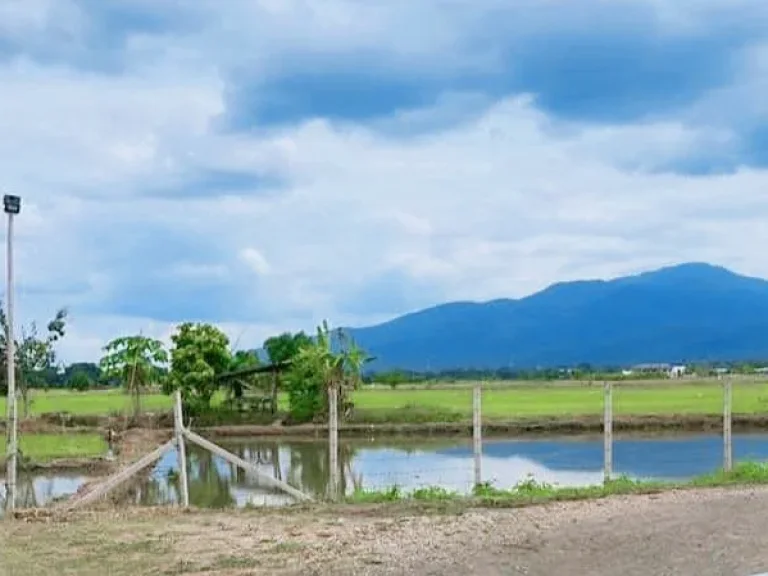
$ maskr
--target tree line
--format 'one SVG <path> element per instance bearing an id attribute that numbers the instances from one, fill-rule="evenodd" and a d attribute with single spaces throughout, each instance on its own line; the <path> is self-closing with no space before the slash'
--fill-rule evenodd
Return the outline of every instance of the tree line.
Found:
<path id="1" fill-rule="evenodd" d="M 341 330 L 333 330 L 324 322 L 312 336 L 303 332 L 285 333 L 268 338 L 263 344 L 263 358 L 255 351 L 233 350 L 227 335 L 213 324 L 185 322 L 179 325 L 171 338 L 171 347 L 166 347 L 161 341 L 141 335 L 123 336 L 106 343 L 100 363 L 77 363 L 63 366 L 57 361 L 56 344 L 65 337 L 68 316 L 66 308 L 56 312 L 43 331 L 34 322 L 21 328 L 15 341 L 16 381 L 25 416 L 29 411 L 31 388 L 66 387 L 78 390 L 87 390 L 102 386 L 121 386 L 132 399 L 134 413 L 140 413 L 142 396 L 153 388 L 169 393 L 180 389 L 188 410 L 199 413 L 211 410 L 215 393 L 224 391 L 224 408 L 242 409 L 253 392 L 262 392 L 259 402 L 271 391 L 274 412 L 278 389 L 287 393 L 290 419 L 301 421 L 323 418 L 327 414 L 329 386 L 338 388 L 340 414 L 348 413 L 353 408 L 348 392 L 364 382 L 390 385 L 427 383 L 436 381 L 525 380 L 656 378 L 661 374 L 650 372 L 622 375 L 621 367 L 602 367 L 583 364 L 571 368 L 472 370 L 448 370 L 437 372 L 415 372 L 396 370 L 374 373 L 364 371 L 370 357 Z M 703 376 L 724 370 L 734 373 L 753 373 L 765 364 L 755 361 L 734 363 L 700 363 L 689 365 L 691 371 Z M 7 394 L 6 368 L 7 319 L 0 306 L 0 393 Z M 257 370 L 261 365 L 272 369 Z"/>
<path id="2" fill-rule="evenodd" d="M 63 367 L 57 362 L 56 345 L 66 333 L 67 310 L 58 311 L 42 333 L 35 323 L 22 327 L 20 336 L 16 338 L 16 376 L 17 388 L 24 405 L 24 417 L 29 411 L 29 390 L 33 388 L 66 387 L 76 390 L 88 390 L 99 386 L 122 387 L 132 400 L 134 415 L 140 413 L 142 397 L 150 390 L 157 389 L 169 394 L 179 390 L 190 415 L 213 410 L 212 402 L 217 392 L 223 391 L 225 400 L 217 409 L 242 409 L 250 393 L 271 390 L 275 398 L 277 389 L 287 392 L 290 418 L 298 422 L 325 417 L 328 411 L 328 388 L 335 387 L 338 391 L 340 414 L 344 413 L 349 404 L 349 391 L 362 383 L 362 370 L 369 357 L 340 330 L 332 330 L 325 321 L 312 337 L 303 332 L 287 332 L 268 338 L 263 344 L 264 360 L 254 351 L 233 350 L 228 336 L 213 324 L 186 322 L 178 325 L 167 348 L 162 341 L 139 334 L 115 338 L 105 345 L 100 363 L 78 363 Z M 0 369 L 0 393 L 7 394 L 6 357 L 8 329 L 5 315 L 0 308 Z M 265 365 L 266 370 L 253 370 Z"/>

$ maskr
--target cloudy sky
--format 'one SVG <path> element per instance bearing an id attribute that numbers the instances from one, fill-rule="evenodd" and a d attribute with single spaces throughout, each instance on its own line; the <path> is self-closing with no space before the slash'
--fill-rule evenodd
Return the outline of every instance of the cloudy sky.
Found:
<path id="1" fill-rule="evenodd" d="M 749 0 L 23 0 L 0 0 L 0 190 L 23 196 L 24 209 L 17 221 L 18 316 L 43 320 L 60 305 L 70 306 L 73 326 L 61 349 L 64 360 L 95 359 L 107 338 L 140 331 L 164 338 L 182 320 L 215 321 L 242 347 L 259 344 L 265 336 L 283 329 L 309 329 L 323 317 L 335 325 L 364 325 L 446 300 L 521 296 L 560 280 L 616 276 L 689 260 L 718 263 L 747 274 L 768 276 L 768 173 L 768 3 Z"/>

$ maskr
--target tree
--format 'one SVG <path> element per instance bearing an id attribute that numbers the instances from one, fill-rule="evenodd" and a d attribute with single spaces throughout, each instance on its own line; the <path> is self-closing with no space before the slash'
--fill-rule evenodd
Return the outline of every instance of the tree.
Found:
<path id="1" fill-rule="evenodd" d="M 69 386 L 72 379 L 75 374 L 80 373 L 85 374 L 92 386 L 99 383 L 102 375 L 100 367 L 97 363 L 89 362 L 77 362 L 65 366 L 62 374 L 58 375 L 56 385 L 61 386 Z"/>
<path id="2" fill-rule="evenodd" d="M 67 382 L 67 386 L 73 390 L 82 391 L 86 391 L 92 386 L 93 382 L 89 376 L 85 371 L 77 371 L 72 373 Z"/>
<path id="3" fill-rule="evenodd" d="M 336 388 L 340 416 L 345 414 L 348 392 L 358 387 L 361 381 L 362 367 L 369 357 L 341 330 L 331 332 L 326 321 L 318 328 L 315 339 L 302 346 L 293 360 L 287 377 L 290 412 L 292 416 L 299 421 L 320 417 L 326 417 L 328 410 L 328 390 L 332 387 Z M 334 351 L 333 340 L 335 334 L 338 344 L 338 351 Z"/>
<path id="4" fill-rule="evenodd" d="M 264 342 L 263 347 L 267 354 L 271 364 L 280 364 L 292 361 L 303 347 L 310 346 L 313 340 L 302 331 L 294 334 L 288 332 L 269 338 Z"/>
<path id="5" fill-rule="evenodd" d="M 141 408 L 141 395 L 145 388 L 160 379 L 163 367 L 168 363 L 168 355 L 161 341 L 138 335 L 118 338 L 108 343 L 104 348 L 105 355 L 100 362 L 100 366 L 103 376 L 107 379 L 116 379 L 121 382 L 125 390 L 133 400 L 133 410 L 134 416 L 138 416 Z"/>
<path id="6" fill-rule="evenodd" d="M 172 338 L 171 363 L 167 391 L 180 389 L 185 400 L 192 403 L 194 408 L 206 409 L 210 407 L 210 402 L 218 386 L 216 377 L 228 371 L 232 363 L 232 357 L 229 347 L 229 337 L 218 328 L 209 324 L 188 322 L 180 325 Z"/>
<path id="7" fill-rule="evenodd" d="M 236 375 L 225 380 L 228 390 L 229 400 L 238 403 L 242 400 L 245 388 L 254 384 L 257 378 L 253 375 L 242 376 Z M 245 351 L 241 350 L 236 352 L 232 357 L 229 371 L 233 373 L 260 365 L 260 361 L 258 355 L 255 351 Z"/>
<path id="8" fill-rule="evenodd" d="M 36 322 L 32 322 L 29 326 L 21 328 L 21 340 L 15 339 L 16 383 L 23 402 L 24 418 L 28 415 L 30 406 L 29 391 L 31 387 L 38 387 L 45 384 L 47 378 L 54 369 L 56 362 L 55 345 L 65 334 L 67 310 L 63 308 L 58 310 L 54 317 L 47 325 L 45 335 L 39 335 Z M 0 336 L 0 393 L 7 394 L 7 355 L 6 351 L 8 328 L 7 318 L 4 309 L 0 308 L 0 328 L 2 332 Z"/>
<path id="9" fill-rule="evenodd" d="M 278 395 L 278 390 L 286 387 L 286 377 L 283 371 L 286 365 L 289 365 L 296 357 L 302 348 L 312 345 L 312 339 L 302 331 L 294 333 L 286 332 L 279 335 L 268 338 L 263 344 L 263 348 L 266 352 L 270 362 L 275 368 L 271 376 L 272 382 L 272 389 L 271 391 L 273 412 L 276 408 Z"/>

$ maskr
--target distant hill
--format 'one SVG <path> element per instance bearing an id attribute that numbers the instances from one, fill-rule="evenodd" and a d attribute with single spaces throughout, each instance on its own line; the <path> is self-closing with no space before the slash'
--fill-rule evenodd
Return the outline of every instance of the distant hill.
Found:
<path id="1" fill-rule="evenodd" d="M 371 369 L 443 370 L 459 368 L 521 368 L 571 366 L 581 363 L 597 365 L 623 365 L 639 363 L 768 358 L 768 281 L 739 275 L 721 267 L 698 263 L 689 263 L 618 279 L 559 283 L 522 299 L 503 299 L 482 303 L 460 302 L 444 304 L 400 317 L 380 325 L 349 330 L 356 341 L 378 359 L 371 365 Z"/>

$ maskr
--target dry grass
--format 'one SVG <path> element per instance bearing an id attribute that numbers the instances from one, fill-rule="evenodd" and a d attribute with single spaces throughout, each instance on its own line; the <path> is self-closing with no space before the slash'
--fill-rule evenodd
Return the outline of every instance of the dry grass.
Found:
<path id="1" fill-rule="evenodd" d="M 768 490 L 764 487 L 675 491 L 535 506 L 512 510 L 460 508 L 408 507 L 395 502 L 382 506 L 300 507 L 280 511 L 252 510 L 184 513 L 173 509 L 135 509 L 119 511 L 81 512 L 59 521 L 50 518 L 0 523 L 0 574 L 12 576 L 141 576 L 203 575 L 210 576 L 265 575 L 349 575 L 526 573 L 531 574 L 615 574 L 617 566 L 631 574 L 662 574 L 673 566 L 686 568 L 675 573 L 690 575 L 746 574 L 764 563 L 759 540 L 764 533 Z M 715 557 L 701 552 L 723 545 L 721 536 L 737 534 Z M 611 554 L 594 553 L 605 544 L 611 546 Z"/>
<path id="2" fill-rule="evenodd" d="M 390 514 L 355 514 L 351 507 L 341 520 L 337 514 L 307 510 L 275 512 L 231 511 L 226 513 L 199 511 L 184 513 L 169 509 L 89 512 L 77 514 L 64 521 L 45 519 L 0 524 L 0 535 L 3 545 L 0 551 L 0 573 L 16 576 L 57 576 L 66 575 L 89 576 L 118 576 L 204 574 L 213 575 L 301 573 L 309 566 L 319 567 L 338 559 L 340 554 L 358 552 L 376 540 L 382 531 L 394 534 L 408 523 Z"/>

